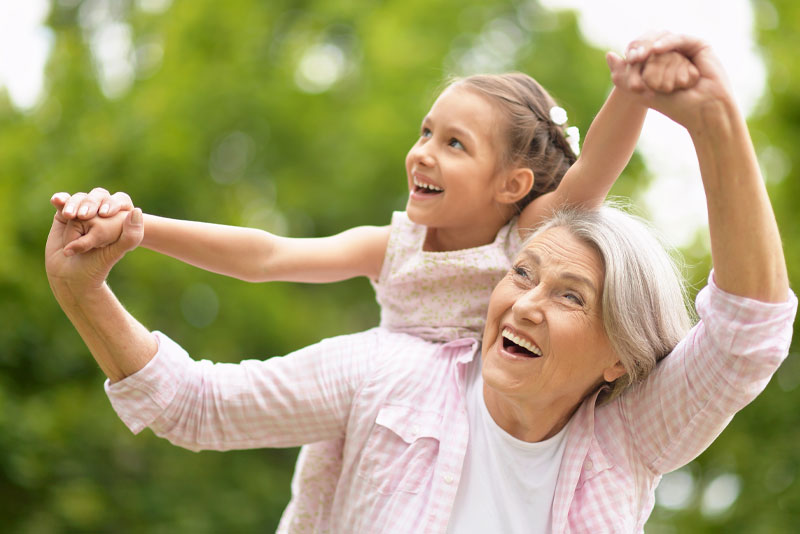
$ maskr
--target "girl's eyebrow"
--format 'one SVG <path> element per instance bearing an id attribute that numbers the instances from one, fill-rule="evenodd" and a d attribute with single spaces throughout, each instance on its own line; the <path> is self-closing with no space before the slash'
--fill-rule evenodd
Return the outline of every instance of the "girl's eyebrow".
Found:
<path id="1" fill-rule="evenodd" d="M 474 139 L 472 134 L 467 130 L 459 126 L 451 125 L 447 127 L 447 130 L 451 136 L 456 137 L 460 139 L 471 143 Z M 422 119 L 421 127 L 430 126 L 436 126 L 434 121 L 428 114 Z"/>

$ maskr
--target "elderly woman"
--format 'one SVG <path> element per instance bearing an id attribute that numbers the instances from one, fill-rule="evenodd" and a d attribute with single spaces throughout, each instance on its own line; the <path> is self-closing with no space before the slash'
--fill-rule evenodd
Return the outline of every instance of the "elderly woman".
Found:
<path id="1" fill-rule="evenodd" d="M 281 358 L 224 365 L 194 360 L 166 335 L 150 332 L 124 310 L 104 282 L 110 267 L 141 240 L 141 211 L 128 215 L 119 242 L 84 254 L 65 256 L 62 251 L 75 229 L 56 218 L 47 243 L 47 271 L 54 294 L 108 377 L 107 391 L 118 414 L 135 433 L 147 427 L 176 444 L 195 450 L 290 446 L 345 436 L 344 464 L 327 521 L 336 532 L 641 532 L 654 504 L 654 490 L 662 474 L 688 463 L 711 443 L 736 412 L 758 395 L 787 353 L 797 301 L 789 288 L 778 232 L 745 126 L 715 58 L 703 43 L 687 37 L 663 36 L 658 42 L 636 42 L 630 53 L 642 60 L 652 51 L 680 50 L 696 65 L 702 77 L 694 88 L 667 95 L 648 92 L 636 67 L 610 56 L 614 82 L 688 128 L 696 146 L 708 202 L 714 272 L 696 300 L 700 320 L 691 330 L 680 275 L 665 250 L 641 222 L 615 209 L 557 214 L 528 239 L 511 270 L 492 293 L 482 344 L 469 338 L 442 345 L 381 329 L 330 339 Z"/>

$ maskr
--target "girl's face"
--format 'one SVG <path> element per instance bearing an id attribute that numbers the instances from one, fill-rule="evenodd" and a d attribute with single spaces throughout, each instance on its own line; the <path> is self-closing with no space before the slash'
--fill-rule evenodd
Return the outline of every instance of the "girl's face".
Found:
<path id="1" fill-rule="evenodd" d="M 486 234 L 491 227 L 491 237 L 486 243 L 491 242 L 499 228 L 510 218 L 509 205 L 498 206 L 497 188 L 503 174 L 503 167 L 500 163 L 499 114 L 484 97 L 470 90 L 455 85 L 446 89 L 438 98 L 423 120 L 419 138 L 409 151 L 406 158 L 406 167 L 410 194 L 407 207 L 410 220 L 441 232 L 450 232 L 464 236 Z"/>

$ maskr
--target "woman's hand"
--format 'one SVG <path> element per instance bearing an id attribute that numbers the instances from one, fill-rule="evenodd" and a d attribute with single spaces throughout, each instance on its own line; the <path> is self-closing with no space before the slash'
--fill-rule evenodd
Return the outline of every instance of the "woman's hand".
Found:
<path id="1" fill-rule="evenodd" d="M 82 192 L 71 195 L 65 192 L 56 193 L 51 199 L 51 204 L 61 212 L 63 217 L 68 220 L 73 219 L 87 220 L 99 215 L 103 217 L 112 217 L 120 211 L 128 211 L 134 208 L 132 201 L 129 195 L 123 192 L 118 192 L 112 195 L 105 188 L 94 188 L 88 194 Z"/>
<path id="2" fill-rule="evenodd" d="M 73 324 L 103 371 L 112 382 L 120 380 L 138 371 L 146 365 L 157 351 L 157 342 L 147 329 L 125 310 L 104 282 L 111 268 L 129 250 L 135 248 L 143 237 L 142 210 L 134 209 L 118 213 L 109 219 L 98 219 L 108 224 L 121 226 L 121 232 L 117 240 L 110 244 L 81 254 L 65 254 L 65 247 L 87 232 L 86 222 L 79 219 L 67 219 L 60 211 L 56 213 L 47 241 L 45 254 L 47 276 L 53 293 L 62 309 Z"/>

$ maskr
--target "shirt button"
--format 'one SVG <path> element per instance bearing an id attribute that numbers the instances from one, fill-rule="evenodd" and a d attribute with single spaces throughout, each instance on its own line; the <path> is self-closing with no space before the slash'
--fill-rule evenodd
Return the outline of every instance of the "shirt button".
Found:
<path id="1" fill-rule="evenodd" d="M 454 478 L 452 474 L 446 473 L 443 477 L 445 483 L 448 484 L 452 484 L 454 480 Z"/>
<path id="2" fill-rule="evenodd" d="M 586 460 L 584 464 L 584 468 L 585 470 L 590 471 L 593 469 L 593 462 L 590 460 Z"/>

